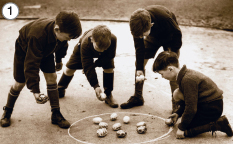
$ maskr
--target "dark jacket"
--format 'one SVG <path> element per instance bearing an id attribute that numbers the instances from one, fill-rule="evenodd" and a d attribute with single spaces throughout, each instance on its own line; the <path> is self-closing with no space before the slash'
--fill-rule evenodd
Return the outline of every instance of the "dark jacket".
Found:
<path id="1" fill-rule="evenodd" d="M 186 130 L 189 125 L 197 112 L 197 108 L 199 104 L 208 103 L 217 100 L 223 99 L 223 91 L 218 88 L 217 86 L 210 78 L 199 72 L 189 69 L 184 65 L 180 71 L 177 78 L 177 83 L 179 84 L 179 88 L 182 93 L 183 93 L 184 99 L 184 103 L 176 113 L 181 117 L 182 116 L 181 122 L 178 126 L 179 129 L 184 131 L 185 130 Z"/>
<path id="2" fill-rule="evenodd" d="M 55 21 L 53 20 L 42 18 L 44 19 L 39 19 L 28 24 L 22 27 L 19 31 L 19 36 L 17 40 L 17 41 L 23 50 L 26 54 L 24 63 L 24 67 L 26 83 L 27 87 L 32 90 L 32 92 L 36 93 L 40 93 L 39 86 L 39 80 L 40 82 L 39 71 L 40 65 L 42 58 L 46 57 L 54 53 L 55 52 L 56 61 L 57 63 L 61 62 L 61 60 L 66 54 L 68 48 L 68 44 L 67 41 L 61 42 L 59 40 L 57 41 L 54 31 L 54 29 Z"/>
<path id="3" fill-rule="evenodd" d="M 111 44 L 109 48 L 103 52 L 99 52 L 95 50 L 92 43 L 90 37 L 91 39 L 93 29 L 89 29 L 91 30 L 86 31 L 80 40 L 81 56 L 82 65 L 84 70 L 84 72 L 91 86 L 95 88 L 99 85 L 95 68 L 99 62 L 104 61 L 110 61 L 115 58 L 116 52 L 116 44 L 117 40 L 116 36 L 112 34 L 111 40 Z M 96 60 L 96 64 L 93 59 L 94 58 L 99 58 Z"/>
<path id="4" fill-rule="evenodd" d="M 160 43 L 172 42 L 180 46 L 178 47 L 180 48 L 182 44 L 182 34 L 175 17 L 173 13 L 171 12 L 166 8 L 162 6 L 157 5 L 153 5 L 145 8 L 150 14 L 151 18 L 151 23 L 155 23 L 154 24 L 151 28 L 151 32 L 150 32 L 149 36 L 153 37 Z M 144 58 L 145 51 L 144 40 L 143 38 L 134 38 L 134 43 L 136 51 L 136 70 L 143 70 Z"/>

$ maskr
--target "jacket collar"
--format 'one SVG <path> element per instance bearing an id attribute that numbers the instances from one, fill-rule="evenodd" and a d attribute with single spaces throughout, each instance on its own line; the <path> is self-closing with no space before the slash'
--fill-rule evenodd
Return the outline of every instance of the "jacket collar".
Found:
<path id="1" fill-rule="evenodd" d="M 180 84 L 180 83 L 182 80 L 182 79 L 184 76 L 187 70 L 187 69 L 186 65 L 183 65 L 183 66 L 179 72 L 178 75 L 177 79 L 177 83 Z"/>

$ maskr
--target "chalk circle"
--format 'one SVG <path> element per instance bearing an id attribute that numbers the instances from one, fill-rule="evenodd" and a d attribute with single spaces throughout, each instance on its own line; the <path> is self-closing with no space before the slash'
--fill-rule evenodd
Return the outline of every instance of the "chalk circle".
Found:
<path id="1" fill-rule="evenodd" d="M 102 114 L 89 116 L 81 119 L 73 123 L 68 130 L 68 132 L 69 136 L 78 142 L 86 144 L 105 143 L 110 143 L 112 140 L 112 143 L 125 143 L 140 144 L 154 142 L 164 139 L 170 136 L 169 134 L 174 129 L 170 126 L 168 131 L 163 129 L 168 129 L 168 128 L 165 124 L 165 118 L 162 118 L 158 116 L 147 114 L 142 113 L 124 112 L 116 112 L 118 115 L 118 119 L 115 121 L 110 121 L 110 115 L 113 113 L 104 113 Z M 106 137 L 102 138 L 98 138 L 96 134 L 96 132 L 99 127 L 98 125 L 94 124 L 92 120 L 95 117 L 100 117 L 104 120 L 103 121 L 109 124 L 108 129 L 108 133 Z M 116 132 L 112 130 L 112 125 L 119 122 L 123 125 L 121 129 L 126 131 L 127 133 L 127 137 L 123 138 L 117 138 L 116 136 Z M 147 123 L 147 127 L 148 129 L 146 134 L 138 134 L 136 131 L 136 124 L 141 121 L 145 121 Z M 129 124 L 124 124 L 122 118 L 127 115 L 131 117 L 130 122 Z M 74 134 L 73 135 L 70 133 L 78 133 L 77 135 L 81 138 L 75 138 Z M 84 122 L 78 126 L 75 125 L 82 122 L 80 121 Z M 160 130 L 161 135 L 157 134 Z M 136 140 L 144 140 L 135 142 Z M 88 142 L 90 141 L 96 141 L 94 142 Z M 151 125 L 155 124 L 154 127 Z M 145 116 L 146 118 L 142 117 Z"/>

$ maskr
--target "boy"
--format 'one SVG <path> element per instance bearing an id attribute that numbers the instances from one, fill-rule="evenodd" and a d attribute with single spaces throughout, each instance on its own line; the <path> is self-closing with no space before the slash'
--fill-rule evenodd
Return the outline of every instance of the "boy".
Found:
<path id="1" fill-rule="evenodd" d="M 1 121 L 1 126 L 6 127 L 10 126 L 10 118 L 16 101 L 21 91 L 26 84 L 27 88 L 31 90 L 35 98 L 37 103 L 42 104 L 46 103 L 48 99 L 47 96 L 40 95 L 39 83 L 40 79 L 39 74 L 39 70 L 41 69 L 45 77 L 47 85 L 47 91 L 50 102 L 52 114 L 51 119 L 52 124 L 56 124 L 62 128 L 69 128 L 70 124 L 62 115 L 60 111 L 57 84 L 56 80 L 57 76 L 55 71 L 61 70 L 62 66 L 61 60 L 66 54 L 68 47 L 67 40 L 78 38 L 81 34 L 82 30 L 79 18 L 77 14 L 72 12 L 68 12 L 62 11 L 57 15 L 55 20 L 48 19 L 44 18 L 31 22 L 22 27 L 19 31 L 19 36 L 15 43 L 14 68 L 14 76 L 15 82 L 11 88 L 9 92 L 6 106 L 3 108 L 4 110 Z M 55 54 L 55 60 L 54 61 L 54 52 Z M 56 67 L 55 65 L 55 61 L 56 60 Z"/>
<path id="2" fill-rule="evenodd" d="M 101 94 L 102 92 L 99 85 L 96 72 L 94 67 L 102 67 L 104 71 L 103 72 L 103 82 L 104 92 L 106 95 L 105 103 L 109 105 L 109 106 L 117 109 L 118 105 L 113 98 L 112 94 L 114 78 L 114 59 L 116 52 L 116 40 L 117 42 L 116 36 L 112 34 L 108 27 L 104 25 L 99 25 L 92 29 L 86 31 L 80 39 L 79 43 L 75 47 L 73 53 L 70 58 L 66 65 L 66 68 L 63 74 L 58 83 L 59 97 L 61 98 L 65 96 L 65 90 L 68 86 L 72 79 L 75 71 L 79 69 L 83 69 L 86 76 L 90 84 L 94 89 L 98 99 L 101 100 Z M 94 62 L 93 58 L 99 58 Z"/>
<path id="3" fill-rule="evenodd" d="M 182 44 L 182 36 L 181 31 L 178 25 L 175 15 L 166 8 L 162 6 L 156 5 L 146 7 L 145 9 L 139 9 L 133 12 L 130 19 L 130 29 L 133 36 L 136 52 L 136 76 L 140 76 L 144 77 L 145 73 L 145 66 L 150 58 L 154 58 L 155 55 L 160 47 L 163 46 L 164 51 L 171 51 L 175 52 L 179 55 L 179 50 Z M 143 90 L 144 80 L 139 82 L 135 80 L 135 91 L 134 96 L 131 96 L 129 100 L 125 103 L 121 104 L 121 108 L 126 109 L 131 108 L 136 106 L 140 106 L 144 104 L 144 101 L 142 93 Z M 178 87 L 175 81 L 170 81 L 171 89 L 172 93 Z M 176 110 L 177 106 L 172 99 L 173 112 Z"/>
<path id="4" fill-rule="evenodd" d="M 183 104 L 181 101 L 180 108 L 169 117 L 173 120 L 172 124 L 175 124 L 177 122 L 178 118 L 182 116 L 181 123 L 179 123 L 176 138 L 192 137 L 198 134 L 211 131 L 213 132 L 218 130 L 224 132 L 229 136 L 233 136 L 233 132 L 226 116 L 221 116 L 223 109 L 223 91 L 219 89 L 215 83 L 208 77 L 201 73 L 194 70 L 189 69 L 184 65 L 181 69 L 179 66 L 178 56 L 173 52 L 163 52 L 158 55 L 153 65 L 153 71 L 158 73 L 162 75 L 162 77 L 168 80 L 176 80 L 180 87 L 173 92 L 173 98 L 177 101 L 183 100 Z"/>

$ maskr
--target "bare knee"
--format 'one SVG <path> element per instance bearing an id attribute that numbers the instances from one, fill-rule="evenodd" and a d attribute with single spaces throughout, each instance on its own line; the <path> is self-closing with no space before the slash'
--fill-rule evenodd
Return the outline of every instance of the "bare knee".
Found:
<path id="1" fill-rule="evenodd" d="M 113 73 L 114 71 L 114 69 L 112 68 L 108 69 L 104 69 L 102 70 L 106 73 Z"/>
<path id="2" fill-rule="evenodd" d="M 74 75 L 74 74 L 76 70 L 72 69 L 70 69 L 66 67 L 65 71 L 64 69 L 64 74 L 68 76 L 70 76 Z"/>
<path id="3" fill-rule="evenodd" d="M 183 100 L 184 102 L 184 98 L 183 94 L 179 89 L 178 87 L 176 90 L 175 88 L 175 91 L 173 93 L 173 97 L 175 101 L 179 101 Z"/>
<path id="4" fill-rule="evenodd" d="M 12 86 L 13 89 L 17 91 L 20 91 L 24 88 L 25 84 L 26 83 L 20 83 L 16 81 L 15 82 Z"/>
<path id="5" fill-rule="evenodd" d="M 49 84 L 56 84 L 57 82 L 57 74 L 55 73 L 44 73 L 45 79 L 48 85 Z"/>

